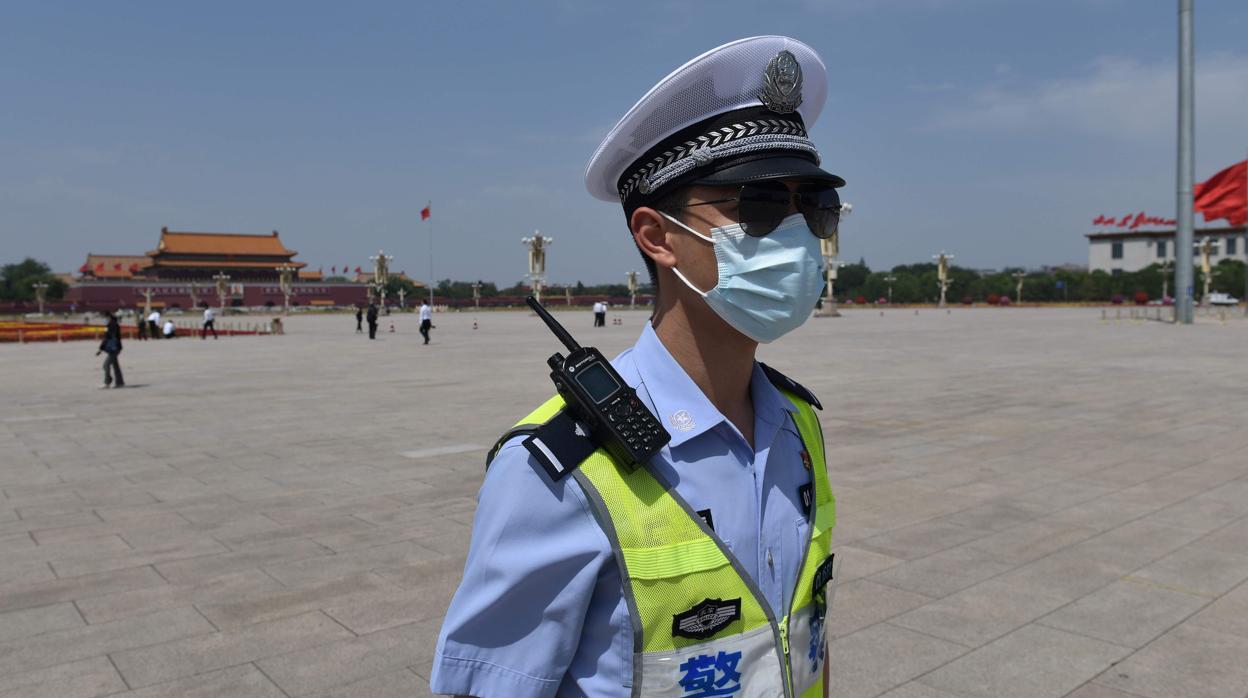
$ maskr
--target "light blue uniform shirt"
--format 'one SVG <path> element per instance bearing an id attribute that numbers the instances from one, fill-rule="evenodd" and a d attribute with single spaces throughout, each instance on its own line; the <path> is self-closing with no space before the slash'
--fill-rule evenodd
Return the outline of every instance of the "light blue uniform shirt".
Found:
<path id="1" fill-rule="evenodd" d="M 627 697 L 631 691 L 633 643 L 631 622 L 623 596 L 621 576 L 608 539 L 595 520 L 584 492 L 571 476 L 552 482 L 516 437 L 498 451 L 481 488 L 464 576 L 447 612 L 437 643 L 431 681 L 433 692 L 485 698 L 543 696 Z M 803 446 L 791 415 L 796 410 L 755 364 L 750 386 L 755 412 L 753 448 L 695 385 L 648 325 L 635 345 L 611 362 L 673 436 L 650 464 L 697 511 L 709 509 L 715 533 L 725 541 L 779 617 L 787 611 L 803 554 L 808 524 L 798 489 L 811 482 L 801 456 Z"/>

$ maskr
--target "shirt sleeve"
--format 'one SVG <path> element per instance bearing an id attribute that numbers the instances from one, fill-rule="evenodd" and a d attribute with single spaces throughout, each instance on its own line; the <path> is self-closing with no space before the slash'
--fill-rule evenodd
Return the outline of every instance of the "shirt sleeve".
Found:
<path id="1" fill-rule="evenodd" d="M 585 617 L 600 571 L 613 560 L 608 540 L 595 521 L 583 492 L 572 476 L 553 482 L 516 439 L 502 447 L 489 469 L 480 493 L 463 578 L 447 611 L 438 639 L 430 685 L 434 692 L 491 698 L 495 696 L 536 697 L 554 696 L 577 649 Z"/>

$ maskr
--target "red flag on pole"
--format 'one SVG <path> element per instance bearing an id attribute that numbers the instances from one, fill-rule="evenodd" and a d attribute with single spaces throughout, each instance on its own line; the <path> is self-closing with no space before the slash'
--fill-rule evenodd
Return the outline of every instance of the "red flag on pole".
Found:
<path id="1" fill-rule="evenodd" d="M 129 268 L 130 273 L 132 274 L 137 272 L 140 266 L 136 263 L 132 263 Z"/>
<path id="2" fill-rule="evenodd" d="M 114 270 L 117 271 L 121 271 L 122 269 L 122 263 L 119 262 L 114 264 Z"/>
<path id="3" fill-rule="evenodd" d="M 431 214 L 431 205 L 428 205 L 422 209 L 420 213 L 421 219 L 422 221 L 430 218 Z"/>
<path id="4" fill-rule="evenodd" d="M 1193 190 L 1193 203 L 1195 211 L 1203 214 L 1206 221 L 1224 218 L 1232 225 L 1237 226 L 1248 224 L 1248 159 L 1235 164 L 1217 173 L 1207 180 L 1195 186 Z"/>
<path id="5" fill-rule="evenodd" d="M 88 263 L 84 263 L 79 269 L 79 273 L 85 273 L 89 271 L 90 267 Z"/>
<path id="6" fill-rule="evenodd" d="M 103 262 L 101 262 L 96 264 L 95 271 L 98 272 L 103 272 L 105 266 Z"/>
<path id="7" fill-rule="evenodd" d="M 360 267 L 358 266 L 355 267 L 355 272 L 356 274 L 360 274 L 363 273 Z"/>

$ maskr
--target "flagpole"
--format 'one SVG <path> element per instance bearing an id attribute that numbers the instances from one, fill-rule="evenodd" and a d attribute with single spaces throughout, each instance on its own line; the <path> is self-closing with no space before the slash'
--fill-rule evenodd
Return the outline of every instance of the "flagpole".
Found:
<path id="1" fill-rule="evenodd" d="M 1194 222 L 1193 197 L 1194 161 L 1193 157 L 1194 125 L 1194 97 L 1193 0 L 1179 0 L 1178 108 L 1178 130 L 1176 218 L 1176 256 L 1175 283 L 1176 289 L 1175 324 L 1189 325 L 1193 323 L 1193 236 Z"/>
<path id="2" fill-rule="evenodd" d="M 433 243 L 432 215 L 431 210 L 431 199 L 427 204 L 427 209 L 430 213 L 428 218 L 429 246 L 429 304 L 432 309 L 434 297 L 433 293 L 434 289 L 434 282 Z"/>

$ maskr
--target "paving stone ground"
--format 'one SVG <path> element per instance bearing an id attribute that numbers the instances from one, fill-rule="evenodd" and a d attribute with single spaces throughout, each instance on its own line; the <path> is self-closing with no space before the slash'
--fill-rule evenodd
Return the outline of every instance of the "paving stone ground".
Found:
<path id="1" fill-rule="evenodd" d="M 486 449 L 502 431 L 551 392 L 543 359 L 559 347 L 534 317 L 516 312 L 465 314 L 439 314 L 433 344 L 421 346 L 412 315 L 384 317 L 378 342 L 363 339 L 348 316 L 293 317 L 285 336 L 128 342 L 121 359 L 130 388 L 105 391 L 91 343 L 0 346 L 0 696 L 423 696 L 442 614 L 461 574 Z M 1245 698 L 1248 684 L 1248 319 L 1202 320 L 1188 329 L 1152 322 L 1104 322 L 1098 309 L 1023 309 L 848 311 L 841 319 L 816 319 L 760 356 L 819 394 L 839 517 L 835 543 L 845 562 L 829 626 L 833 695 L 839 698 L 1055 697 L 1088 698 Z M 611 354 L 631 344 L 645 315 L 618 312 L 625 325 L 592 330 L 590 313 L 559 313 L 577 335 Z"/>

